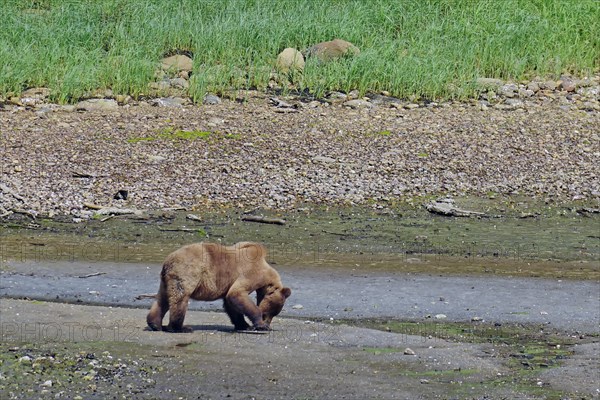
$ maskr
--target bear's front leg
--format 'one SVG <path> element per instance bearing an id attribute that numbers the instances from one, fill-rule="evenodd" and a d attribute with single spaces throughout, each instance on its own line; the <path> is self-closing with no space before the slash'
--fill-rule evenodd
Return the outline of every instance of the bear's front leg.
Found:
<path id="1" fill-rule="evenodd" d="M 226 296 L 225 301 L 228 307 L 231 307 L 233 312 L 237 312 L 247 316 L 253 324 L 253 328 L 257 330 L 270 330 L 270 327 L 263 320 L 262 313 L 258 307 L 250 298 L 247 292 L 230 291 Z M 235 321 L 231 321 L 235 324 Z"/>
<path id="2" fill-rule="evenodd" d="M 244 314 L 238 311 L 234 305 L 229 303 L 229 302 L 226 298 L 224 301 L 224 308 L 235 328 L 235 330 L 246 330 L 250 327 L 244 318 Z"/>

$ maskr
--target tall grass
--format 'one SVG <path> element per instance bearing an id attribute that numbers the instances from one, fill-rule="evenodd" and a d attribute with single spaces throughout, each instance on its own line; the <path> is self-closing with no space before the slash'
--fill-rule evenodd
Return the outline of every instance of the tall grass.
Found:
<path id="1" fill-rule="evenodd" d="M 139 95 L 145 93 L 161 57 L 178 50 L 193 52 L 195 77 L 189 92 L 197 100 L 207 91 L 220 91 L 232 88 L 266 88 L 276 55 L 285 47 L 304 49 L 317 42 L 339 38 L 352 42 L 362 50 L 359 56 L 325 64 L 308 61 L 304 73 L 296 79 L 297 88 L 320 95 L 330 90 L 388 91 L 399 97 L 414 95 L 432 98 L 465 97 L 473 94 L 476 77 L 493 77 L 518 80 L 535 76 L 554 77 L 562 73 L 586 75 L 600 70 L 600 1 L 594 0 L 278 0 L 3 0 L 0 9 L 0 94 L 18 93 L 27 87 L 44 86 L 51 88 L 54 99 L 63 102 L 72 101 L 95 89 L 110 88 L 116 93 Z"/>

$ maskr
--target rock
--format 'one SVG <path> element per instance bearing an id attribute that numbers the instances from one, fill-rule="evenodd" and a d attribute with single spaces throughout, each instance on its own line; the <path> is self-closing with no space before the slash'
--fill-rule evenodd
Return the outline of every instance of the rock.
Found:
<path id="1" fill-rule="evenodd" d="M 178 72 L 181 71 L 192 71 L 193 67 L 193 63 L 192 59 L 184 55 L 175 55 L 163 59 L 161 62 L 161 70 L 173 70 Z"/>
<path id="2" fill-rule="evenodd" d="M 335 39 L 331 41 L 319 43 L 307 49 L 305 53 L 305 57 L 315 57 L 321 61 L 324 62 L 336 59 L 348 55 L 358 55 L 360 52 L 359 48 L 355 46 L 351 43 L 340 39 Z"/>
<path id="3" fill-rule="evenodd" d="M 433 317 L 436 319 L 445 319 L 448 317 L 444 314 L 437 314 Z"/>
<path id="4" fill-rule="evenodd" d="M 435 201 L 426 205 L 425 207 L 429 212 L 441 215 L 447 216 L 464 217 L 477 216 L 481 216 L 485 215 L 484 213 L 466 210 L 464 210 L 454 206 L 452 203 L 445 201 Z"/>
<path id="5" fill-rule="evenodd" d="M 161 156 L 157 155 L 147 155 L 148 160 L 152 162 L 161 162 L 167 159 L 166 158 L 166 157 Z"/>
<path id="6" fill-rule="evenodd" d="M 520 98 L 527 98 L 531 97 L 535 95 L 535 93 L 533 90 L 529 89 L 519 89 L 518 94 Z"/>
<path id="7" fill-rule="evenodd" d="M 286 48 L 277 56 L 276 63 L 276 67 L 280 72 L 287 73 L 291 71 L 303 71 L 305 65 L 305 61 L 303 55 L 297 50 L 293 48 Z"/>
<path id="8" fill-rule="evenodd" d="M 476 84 L 481 88 L 488 89 L 497 89 L 501 87 L 504 83 L 502 80 L 493 78 L 479 78 L 476 80 Z"/>
<path id="9" fill-rule="evenodd" d="M 540 89 L 551 90 L 551 91 L 556 90 L 557 85 L 556 82 L 552 81 L 547 81 L 539 84 Z"/>
<path id="10" fill-rule="evenodd" d="M 221 118 L 216 117 L 212 117 L 207 121 L 207 125 L 211 127 L 215 127 L 215 126 L 224 124 L 225 122 L 225 120 Z"/>
<path id="11" fill-rule="evenodd" d="M 414 103 L 411 103 L 404 105 L 404 108 L 410 110 L 414 109 L 419 108 L 419 105 Z"/>
<path id="12" fill-rule="evenodd" d="M 360 99 L 356 99 L 354 100 L 350 100 L 343 103 L 343 107 L 344 106 L 356 109 L 372 108 L 373 104 L 368 101 Z"/>
<path id="13" fill-rule="evenodd" d="M 515 84 L 506 84 L 502 86 L 501 86 L 498 91 L 500 95 L 502 95 L 508 98 L 512 98 L 513 97 L 518 93 L 519 87 Z"/>
<path id="14" fill-rule="evenodd" d="M 148 84 L 149 88 L 160 91 L 168 90 L 171 86 L 171 82 L 167 79 L 163 79 L 163 80 L 156 82 L 151 82 Z"/>
<path id="15" fill-rule="evenodd" d="M 41 385 L 41 386 L 46 387 L 52 387 L 53 383 L 51 380 L 47 380 L 42 384 Z"/>
<path id="16" fill-rule="evenodd" d="M 569 92 L 573 92 L 576 90 L 576 86 L 575 81 L 570 78 L 571 77 L 562 76 L 559 82 L 558 88 L 561 90 Z"/>
<path id="17" fill-rule="evenodd" d="M 321 163 L 325 163 L 327 164 L 336 162 L 337 161 L 333 158 L 324 156 L 316 156 L 311 160 L 314 162 Z"/>
<path id="18" fill-rule="evenodd" d="M 340 102 L 344 101 L 349 100 L 347 95 L 344 93 L 336 91 L 329 93 L 326 99 L 328 101 L 333 103 L 334 102 Z"/>
<path id="19" fill-rule="evenodd" d="M 282 108 L 293 108 L 293 105 L 286 102 L 275 97 L 271 97 L 273 98 L 270 98 L 270 102 L 277 107 Z"/>
<path id="20" fill-rule="evenodd" d="M 537 93 L 540 89 L 540 87 L 538 83 L 534 81 L 527 83 L 527 90 L 529 90 L 535 93 Z"/>
<path id="21" fill-rule="evenodd" d="M 484 320 L 480 317 L 475 316 L 471 318 L 471 321 L 474 322 L 480 322 Z"/>
<path id="22" fill-rule="evenodd" d="M 45 99 L 49 97 L 50 93 L 50 89 L 41 87 L 37 87 L 35 88 L 31 88 L 26 90 L 22 92 L 20 97 L 23 99 L 26 98 Z"/>
<path id="23" fill-rule="evenodd" d="M 114 111 L 118 109 L 118 104 L 116 100 L 110 99 L 91 99 L 87 100 L 81 101 L 75 105 L 77 110 L 94 111 Z"/>
<path id="24" fill-rule="evenodd" d="M 179 89 L 188 89 L 189 87 L 189 83 L 186 79 L 179 77 L 178 78 L 174 78 L 169 80 L 168 83 L 169 81 L 170 86 Z"/>
<path id="25" fill-rule="evenodd" d="M 411 355 L 413 356 L 417 354 L 414 352 L 415 351 L 409 348 L 406 348 L 404 351 L 404 355 Z"/>
<path id="26" fill-rule="evenodd" d="M 221 103 L 221 99 L 217 96 L 213 94 L 208 94 L 204 97 L 203 102 L 203 104 L 214 105 L 219 104 Z"/>
<path id="27" fill-rule="evenodd" d="M 292 306 L 292 309 L 299 310 L 304 308 L 303 305 L 299 304 L 295 304 L 297 305 Z"/>
<path id="28" fill-rule="evenodd" d="M 128 198 L 128 190 L 120 189 L 122 190 L 118 190 L 118 191 L 113 197 L 114 199 L 119 200 L 127 200 Z"/>
<path id="29" fill-rule="evenodd" d="M 161 107 L 181 107 L 189 103 L 189 100 L 184 98 L 178 97 L 174 97 L 172 98 L 159 98 L 151 100 L 150 103 L 151 105 Z"/>
<path id="30" fill-rule="evenodd" d="M 508 98 L 503 102 L 507 105 L 512 107 L 513 108 L 518 108 L 523 107 L 523 101 L 515 98 Z"/>
<path id="31" fill-rule="evenodd" d="M 116 98 L 117 103 L 123 105 L 130 103 L 132 101 L 132 97 L 128 95 L 117 95 Z"/>

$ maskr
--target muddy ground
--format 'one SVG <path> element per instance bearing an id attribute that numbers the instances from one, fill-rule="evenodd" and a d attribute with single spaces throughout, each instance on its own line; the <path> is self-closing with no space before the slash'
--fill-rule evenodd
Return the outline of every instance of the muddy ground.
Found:
<path id="1" fill-rule="evenodd" d="M 342 224 L 329 211 L 327 230 L 347 234 L 323 239 L 320 249 L 303 240 L 310 225 L 317 225 L 322 238 L 327 238 L 317 214 L 289 220 L 287 227 L 235 222 L 234 215 L 223 217 L 226 222 L 201 225 L 226 243 L 250 235 L 271 244 L 270 260 L 294 292 L 280 317 L 275 320 L 274 331 L 266 335 L 234 334 L 219 302 L 192 302 L 186 323 L 194 328 L 193 334 L 171 334 L 145 331 L 145 316 L 152 300 L 135 297 L 157 290 L 161 257 L 182 243 L 199 239 L 196 232 L 163 229 L 183 226 L 184 220 L 179 215 L 166 222 L 152 218 L 139 225 L 132 220 L 91 221 L 82 232 L 79 224 L 42 223 L 38 228 L 12 221 L 2 237 L 3 261 L 0 278 L 2 345 L 0 391 L 5 398 L 119 398 L 216 399 L 423 398 L 537 398 L 541 399 L 596 398 L 600 395 L 599 359 L 600 287 L 593 240 L 581 254 L 581 234 L 595 229 L 596 217 L 573 214 L 560 218 L 501 218 L 494 221 L 498 236 L 493 248 L 511 248 L 510 231 L 518 228 L 524 248 L 535 247 L 544 255 L 552 242 L 526 232 L 559 225 L 565 227 L 548 236 L 558 235 L 561 243 L 576 243 L 555 248 L 550 259 L 529 252 L 518 255 L 464 254 L 462 249 L 448 255 L 451 245 L 430 248 L 429 255 L 406 248 L 395 253 L 378 243 L 387 221 L 401 222 L 426 234 L 447 225 L 451 231 L 471 232 L 477 237 L 487 230 L 487 220 L 449 219 L 404 211 L 401 218 L 354 212 L 356 216 Z M 362 219 L 376 225 L 374 232 L 354 231 Z"/>
<path id="2" fill-rule="evenodd" d="M 116 110 L 79 113 L 56 109 L 30 110 L 14 107 L 0 113 L 3 128 L 0 145 L 0 325 L 1 329 L 0 398 L 281 399 L 362 398 L 441 399 L 575 399 L 600 397 L 600 304 L 598 142 L 600 113 L 567 107 L 558 98 L 516 110 L 482 109 L 473 104 L 452 103 L 408 109 L 391 107 L 384 102 L 365 110 L 350 109 L 334 102 L 312 102 L 286 97 L 293 107 L 277 108 L 265 94 L 226 100 L 216 106 L 161 108 L 133 104 Z M 161 260 L 180 245 L 203 239 L 229 244 L 242 240 L 262 241 L 270 250 L 269 258 L 294 293 L 269 335 L 234 334 L 218 303 L 192 303 L 186 322 L 195 329 L 190 335 L 146 332 L 144 319 L 151 300 L 135 300 L 135 296 L 156 291 Z M 459 207 L 484 214 L 470 219 L 429 214 L 422 205 L 450 195 Z M 241 221 L 245 214 L 285 219 L 285 225 L 267 225 Z M 96 208 L 106 206 L 131 209 L 131 215 L 100 214 Z"/>

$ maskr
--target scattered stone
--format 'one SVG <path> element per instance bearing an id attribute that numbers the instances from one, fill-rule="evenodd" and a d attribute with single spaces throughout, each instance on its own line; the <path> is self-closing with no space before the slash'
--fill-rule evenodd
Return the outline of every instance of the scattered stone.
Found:
<path id="1" fill-rule="evenodd" d="M 271 99 L 270 97 L 270 102 L 274 105 L 279 108 L 293 108 L 293 105 L 277 98 L 276 97 L 272 97 Z"/>
<path id="2" fill-rule="evenodd" d="M 340 39 L 333 39 L 335 40 L 319 43 L 307 49 L 305 53 L 305 57 L 315 57 L 323 62 L 330 61 L 348 55 L 354 56 L 359 54 L 360 52 L 359 48 L 355 46 L 351 43 Z"/>
<path id="3" fill-rule="evenodd" d="M 326 96 L 326 100 L 333 103 L 335 102 L 339 102 L 348 100 L 348 95 L 344 93 L 336 91 L 329 93 L 327 97 Z"/>
<path id="4" fill-rule="evenodd" d="M 43 387 L 52 387 L 53 383 L 51 380 L 46 380 L 45 382 L 40 385 Z"/>
<path id="5" fill-rule="evenodd" d="M 217 96 L 213 94 L 208 94 L 204 97 L 203 102 L 203 104 L 212 105 L 216 105 L 221 103 L 221 99 Z"/>
<path id="6" fill-rule="evenodd" d="M 168 90 L 171 86 L 169 79 L 168 78 L 157 82 L 150 82 L 148 85 L 149 88 L 158 91 L 163 91 Z"/>
<path id="7" fill-rule="evenodd" d="M 471 321 L 474 322 L 479 322 L 483 321 L 483 318 L 475 316 L 471 318 Z"/>
<path id="8" fill-rule="evenodd" d="M 207 121 L 207 125 L 211 127 L 215 127 L 219 125 L 221 125 L 225 123 L 225 120 L 221 118 L 216 117 L 212 117 Z"/>
<path id="9" fill-rule="evenodd" d="M 113 111 L 118 110 L 118 104 L 116 100 L 112 99 L 90 99 L 88 100 L 80 101 L 75 106 L 77 110 L 94 111 Z"/>
<path id="10" fill-rule="evenodd" d="M 123 105 L 128 104 L 132 101 L 132 97 L 128 95 L 117 95 L 115 98 L 118 104 Z"/>
<path id="11" fill-rule="evenodd" d="M 515 97 L 517 95 L 519 88 L 516 84 L 506 84 L 502 86 L 498 89 L 498 93 L 503 96 L 509 98 Z"/>
<path id="12" fill-rule="evenodd" d="M 147 155 L 148 160 L 152 162 L 160 162 L 166 160 L 166 157 L 165 157 L 158 155 Z"/>
<path id="13" fill-rule="evenodd" d="M 176 77 L 178 78 L 169 79 L 168 84 L 172 87 L 178 89 L 188 89 L 189 87 L 189 82 L 185 79 L 181 77 Z"/>
<path id="14" fill-rule="evenodd" d="M 312 158 L 312 161 L 315 163 L 323 163 L 328 164 L 337 162 L 336 161 L 336 159 L 330 157 L 324 156 L 316 156 Z"/>
<path id="15" fill-rule="evenodd" d="M 372 108 L 373 104 L 368 101 L 360 99 L 356 99 L 354 100 L 350 100 L 343 103 L 343 106 L 349 107 L 355 109 L 365 109 Z"/>
<path id="16" fill-rule="evenodd" d="M 49 97 L 50 93 L 50 89 L 41 87 L 37 87 L 35 88 L 31 88 L 26 90 L 22 92 L 20 97 L 23 98 L 30 98 L 45 99 Z"/>
<path id="17" fill-rule="evenodd" d="M 484 216 L 486 213 L 464 210 L 454 206 L 451 202 L 443 201 L 435 201 L 424 206 L 430 212 L 436 214 L 447 216 L 461 217 Z"/>
<path id="18" fill-rule="evenodd" d="M 413 356 L 416 355 L 415 351 L 409 348 L 406 348 L 404 351 L 404 355 L 409 355 Z"/>
<path id="19" fill-rule="evenodd" d="M 554 81 L 547 81 L 539 84 L 540 89 L 543 89 L 552 91 L 556 90 L 557 86 L 556 82 Z"/>
<path id="20" fill-rule="evenodd" d="M 202 222 L 202 220 L 199 216 L 192 214 L 188 214 L 186 215 L 186 219 L 187 219 L 195 221 Z"/>
<path id="21" fill-rule="evenodd" d="M 500 88 L 504 83 L 502 80 L 493 78 L 477 78 L 476 82 L 478 86 L 484 89 L 495 89 L 493 90 Z"/>
<path id="22" fill-rule="evenodd" d="M 404 108 L 410 110 L 414 109 L 419 108 L 419 105 L 414 103 L 408 103 L 410 104 L 406 104 L 405 103 Z"/>
<path id="23" fill-rule="evenodd" d="M 119 200 L 127 200 L 128 198 L 128 190 L 122 190 L 124 189 L 120 190 L 113 196 L 114 199 Z"/>
<path id="24" fill-rule="evenodd" d="M 558 88 L 567 92 L 573 92 L 577 89 L 575 81 L 572 78 L 568 77 L 562 76 L 559 82 Z"/>
<path id="25" fill-rule="evenodd" d="M 509 106 L 514 109 L 523 107 L 523 101 L 519 99 L 515 98 L 507 98 L 506 100 L 505 98 L 504 104 Z"/>
<path id="26" fill-rule="evenodd" d="M 304 57 L 301 52 L 293 48 L 286 48 L 277 56 L 276 63 L 276 67 L 280 72 L 287 73 L 291 71 L 296 71 L 300 72 L 304 70 L 305 62 Z"/>
<path id="27" fill-rule="evenodd" d="M 295 304 L 297 305 L 292 306 L 292 309 L 299 310 L 304 308 L 304 306 L 300 304 Z"/>
<path id="28" fill-rule="evenodd" d="M 444 314 L 437 314 L 433 317 L 436 319 L 445 319 L 448 317 Z"/>
<path id="29" fill-rule="evenodd" d="M 192 59 L 184 55 L 175 55 L 163 59 L 161 62 L 161 69 L 166 71 L 171 70 L 178 71 L 176 72 L 183 71 L 192 71 L 193 67 L 193 63 Z"/>
<path id="30" fill-rule="evenodd" d="M 537 93 L 540 89 L 540 87 L 538 83 L 534 81 L 527 83 L 527 90 L 534 92 L 532 93 Z"/>
<path id="31" fill-rule="evenodd" d="M 170 97 L 166 98 L 159 98 L 151 100 L 149 103 L 154 106 L 161 107 L 181 107 L 185 105 L 189 104 L 190 100 L 185 98 L 177 97 Z"/>

